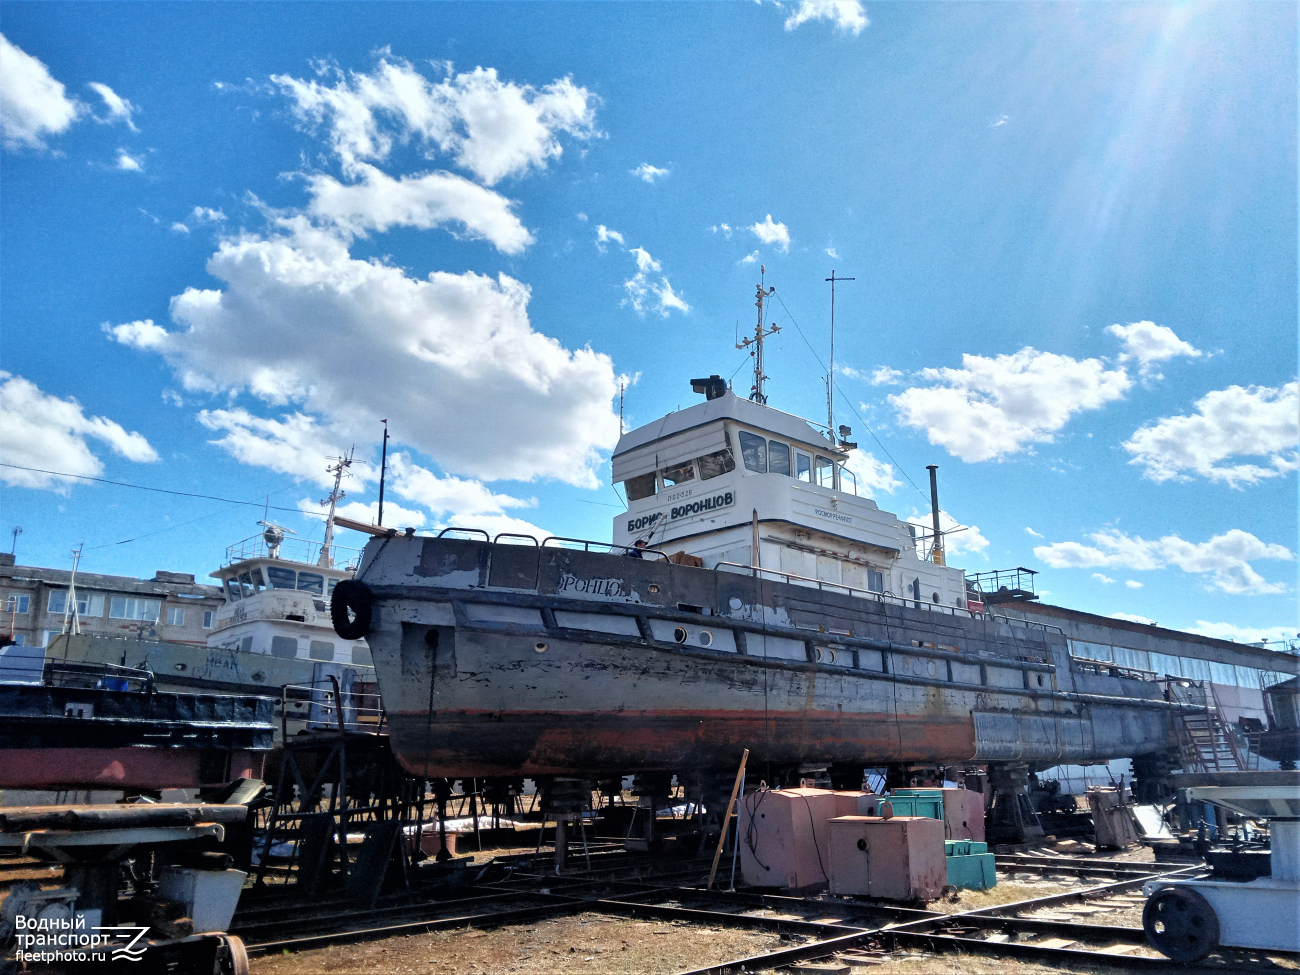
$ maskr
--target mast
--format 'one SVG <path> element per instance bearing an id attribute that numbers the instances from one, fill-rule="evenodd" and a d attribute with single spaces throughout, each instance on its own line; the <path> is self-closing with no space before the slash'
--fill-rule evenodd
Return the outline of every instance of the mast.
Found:
<path id="1" fill-rule="evenodd" d="M 75 635 L 80 634 L 79 613 L 77 606 L 76 587 L 76 574 L 84 545 L 84 541 L 78 548 L 73 550 L 73 563 L 69 586 L 69 591 L 67 599 L 61 633 Z"/>
<path id="2" fill-rule="evenodd" d="M 386 471 L 386 457 L 387 443 L 389 438 L 388 429 L 388 421 L 386 418 L 382 420 L 384 426 L 381 465 L 381 473 L 379 485 L 377 524 L 382 527 L 383 521 L 383 515 L 384 495 Z"/>
<path id="3" fill-rule="evenodd" d="M 833 444 L 836 440 L 833 411 L 834 369 L 834 320 L 835 298 L 835 285 L 837 281 L 855 281 L 854 277 L 837 277 L 834 268 L 830 277 L 825 279 L 831 286 L 830 337 L 830 358 L 827 382 L 828 432 Z"/>
<path id="4" fill-rule="evenodd" d="M 335 512 L 338 501 L 345 497 L 345 493 L 341 488 L 342 478 L 353 463 L 351 450 L 346 457 L 340 457 L 337 464 L 327 467 L 327 472 L 335 475 L 334 486 L 328 498 L 322 500 L 321 504 L 328 504 L 329 508 L 325 528 L 325 535 L 317 565 L 323 568 L 333 568 L 331 551 L 333 543 Z"/>
<path id="5" fill-rule="evenodd" d="M 779 327 L 774 324 L 769 330 L 764 331 L 764 300 L 776 292 L 774 287 L 765 290 L 762 283 L 765 276 L 765 265 L 761 265 L 760 270 L 761 277 L 756 291 L 757 323 L 754 337 L 745 339 L 735 346 L 739 349 L 747 349 L 753 344 L 754 368 L 754 381 L 751 391 L 750 400 L 765 406 L 767 399 L 762 386 L 767 377 L 764 372 L 763 341 L 765 337 L 780 332 Z"/>

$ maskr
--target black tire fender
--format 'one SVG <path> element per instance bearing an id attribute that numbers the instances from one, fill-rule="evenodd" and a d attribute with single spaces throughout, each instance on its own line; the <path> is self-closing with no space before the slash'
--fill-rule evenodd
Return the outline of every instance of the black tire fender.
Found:
<path id="1" fill-rule="evenodd" d="M 365 583 L 352 579 L 339 581 L 336 585 L 331 600 L 331 619 L 336 632 L 342 639 L 355 640 L 365 637 L 370 631 L 372 619 L 373 593 Z"/>

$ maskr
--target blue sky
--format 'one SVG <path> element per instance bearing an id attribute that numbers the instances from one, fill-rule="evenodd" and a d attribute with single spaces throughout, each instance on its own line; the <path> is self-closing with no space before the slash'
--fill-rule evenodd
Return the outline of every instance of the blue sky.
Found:
<path id="1" fill-rule="evenodd" d="M 86 570 L 146 575 L 161 567 L 207 575 L 229 543 L 254 532 L 259 509 L 32 473 L 33 468 L 276 505 L 285 524 L 319 538 L 319 522 L 298 512 L 324 496 L 323 468 L 341 448 L 358 450 L 346 504 L 373 503 L 381 417 L 393 432 L 387 523 L 474 524 L 605 539 L 622 502 L 608 481 L 621 382 L 629 427 L 695 401 L 687 380 L 713 372 L 750 383 L 734 330 L 751 328 L 759 264 L 778 291 L 770 315 L 783 331 L 767 348 L 770 404 L 822 419 L 831 271 L 857 278 L 837 291 L 837 415 L 862 446 L 853 463 L 883 508 L 911 516 L 924 511 L 925 464 L 938 463 L 943 508 L 967 530 L 952 535 L 952 560 L 970 569 L 1034 567 L 1050 602 L 1244 639 L 1297 633 L 1297 378 L 1296 17 L 1293 4 L 861 3 L 800 0 L 783 4 L 0 4 L 0 288 L 0 447 L 4 535 L 20 524 L 19 561 L 61 567 L 84 540 Z"/>

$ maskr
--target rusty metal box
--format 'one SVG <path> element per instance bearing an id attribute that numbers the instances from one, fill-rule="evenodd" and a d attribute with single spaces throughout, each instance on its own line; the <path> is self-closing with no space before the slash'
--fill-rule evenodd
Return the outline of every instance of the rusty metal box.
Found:
<path id="1" fill-rule="evenodd" d="M 895 816 L 889 819 L 859 816 L 845 816 L 830 820 L 831 893 L 864 895 L 899 901 L 930 900 L 941 895 L 947 884 L 947 870 L 943 821 L 931 818 Z"/>
<path id="2" fill-rule="evenodd" d="M 858 793 L 805 788 L 781 790 L 764 790 L 745 795 L 739 805 L 740 864 L 743 880 L 749 886 L 801 888 L 827 884 L 830 879 L 829 845 L 830 839 L 829 821 L 836 817 L 857 813 Z"/>
<path id="3" fill-rule="evenodd" d="M 982 842 L 986 841 L 985 828 L 985 797 L 983 793 L 962 789 L 943 789 L 944 817 L 947 840 L 970 840 Z"/>

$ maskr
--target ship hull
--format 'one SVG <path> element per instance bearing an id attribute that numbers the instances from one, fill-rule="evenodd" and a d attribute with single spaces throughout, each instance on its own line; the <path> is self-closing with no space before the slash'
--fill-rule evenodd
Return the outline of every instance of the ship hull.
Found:
<path id="1" fill-rule="evenodd" d="M 1168 713 L 1151 688 L 1062 689 L 1058 677 L 1065 641 L 1044 631 L 1007 636 L 976 617 L 857 600 L 736 575 L 567 550 L 534 550 L 532 572 L 512 571 L 508 580 L 533 585 L 493 586 L 493 556 L 519 570 L 520 546 L 416 538 L 377 540 L 358 575 L 375 597 L 369 639 L 397 757 L 414 775 L 463 777 L 626 774 L 734 767 L 745 748 L 756 765 L 1021 762 L 1037 765 L 1097 761 L 1158 751 L 1168 746 Z M 813 630 L 798 603 L 819 601 L 824 624 Z"/>

